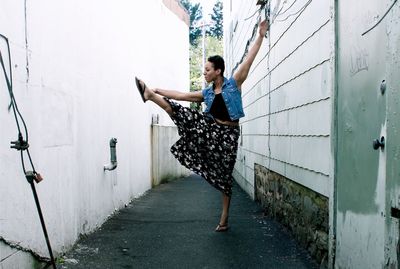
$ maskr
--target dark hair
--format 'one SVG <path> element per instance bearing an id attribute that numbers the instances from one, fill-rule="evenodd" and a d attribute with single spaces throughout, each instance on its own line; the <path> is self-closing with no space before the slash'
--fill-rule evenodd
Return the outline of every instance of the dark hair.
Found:
<path id="1" fill-rule="evenodd" d="M 220 69 L 221 71 L 221 75 L 223 75 L 225 69 L 225 65 L 224 60 L 221 56 L 217 55 L 213 56 L 210 56 L 207 60 L 212 63 L 215 70 Z"/>

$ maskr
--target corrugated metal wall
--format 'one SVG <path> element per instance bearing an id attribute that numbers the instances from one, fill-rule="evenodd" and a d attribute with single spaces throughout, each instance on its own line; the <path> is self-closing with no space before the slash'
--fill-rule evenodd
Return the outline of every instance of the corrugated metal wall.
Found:
<path id="1" fill-rule="evenodd" d="M 240 122 L 242 134 L 235 171 L 235 178 L 249 194 L 254 195 L 254 164 L 258 163 L 323 195 L 329 196 L 330 172 L 332 162 L 330 139 L 332 111 L 331 113 L 331 98 L 333 90 L 334 50 L 334 32 L 333 1 L 292 0 L 288 1 L 275 0 L 270 2 L 271 25 L 269 34 L 252 66 L 249 76 L 242 88 L 242 97 L 246 116 Z M 226 75 L 232 75 L 232 71 L 243 56 L 257 20 L 258 15 L 256 1 L 237 0 L 224 2 Z"/>

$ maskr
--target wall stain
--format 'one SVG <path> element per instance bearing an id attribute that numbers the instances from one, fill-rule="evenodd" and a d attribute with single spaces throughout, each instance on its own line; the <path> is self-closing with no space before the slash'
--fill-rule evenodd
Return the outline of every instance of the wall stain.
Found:
<path id="1" fill-rule="evenodd" d="M 351 63 L 350 70 L 350 75 L 353 76 L 360 72 L 364 70 L 368 71 L 369 67 L 368 63 L 368 59 L 369 55 L 365 49 L 357 48 L 353 46 L 351 49 L 351 55 L 350 65 Z"/>

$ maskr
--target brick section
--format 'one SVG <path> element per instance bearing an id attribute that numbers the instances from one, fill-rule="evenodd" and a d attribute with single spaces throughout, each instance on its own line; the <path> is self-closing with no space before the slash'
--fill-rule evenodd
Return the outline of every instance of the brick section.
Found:
<path id="1" fill-rule="evenodd" d="M 190 24 L 190 20 L 189 16 L 188 11 L 179 4 L 179 0 L 163 0 L 164 5 L 180 18 L 181 20 L 185 22 L 188 27 Z"/>
<path id="2" fill-rule="evenodd" d="M 255 200 L 260 201 L 267 215 L 272 217 L 281 223 L 291 231 L 302 246 L 308 249 L 312 256 L 321 264 L 321 268 L 326 268 L 328 260 L 328 244 L 329 222 L 329 202 L 327 198 L 305 187 L 290 180 L 279 174 L 269 170 L 261 165 L 255 164 L 255 182 L 256 186 L 255 195 Z"/>

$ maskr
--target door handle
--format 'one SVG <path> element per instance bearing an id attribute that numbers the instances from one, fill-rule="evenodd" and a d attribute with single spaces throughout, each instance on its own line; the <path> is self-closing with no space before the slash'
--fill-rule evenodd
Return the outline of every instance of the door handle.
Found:
<path id="1" fill-rule="evenodd" d="M 377 139 L 373 140 L 373 146 L 374 150 L 376 150 L 380 148 L 383 150 L 385 145 L 385 139 L 383 135 L 380 139 Z"/>

